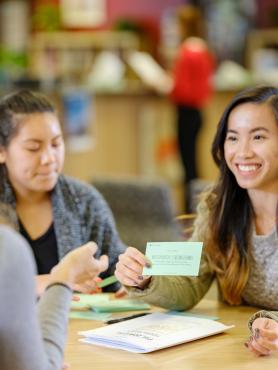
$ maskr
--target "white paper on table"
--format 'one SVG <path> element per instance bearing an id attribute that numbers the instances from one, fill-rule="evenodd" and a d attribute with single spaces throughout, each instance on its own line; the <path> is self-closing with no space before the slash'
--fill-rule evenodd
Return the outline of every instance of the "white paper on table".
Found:
<path id="1" fill-rule="evenodd" d="M 163 313 L 155 313 L 149 315 L 129 320 L 123 322 L 92 330 L 79 332 L 84 338 L 80 340 L 81 342 L 103 346 L 111 348 L 115 348 L 137 353 L 146 353 L 173 346 L 216 334 L 220 333 L 233 327 L 212 320 L 185 316 L 179 316 Z"/>

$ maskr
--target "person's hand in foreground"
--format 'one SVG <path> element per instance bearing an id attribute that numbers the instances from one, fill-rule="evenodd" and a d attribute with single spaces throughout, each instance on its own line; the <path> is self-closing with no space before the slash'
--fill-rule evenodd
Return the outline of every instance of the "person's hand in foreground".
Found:
<path id="1" fill-rule="evenodd" d="M 108 268 L 108 258 L 106 255 L 102 255 L 98 260 L 94 258 L 94 256 L 97 250 L 97 245 L 93 242 L 88 242 L 88 243 L 72 251 L 65 256 L 51 271 L 49 279 L 49 284 L 56 282 L 62 282 L 67 284 L 73 289 L 83 292 L 97 285 L 95 278 L 102 272 Z"/>
<path id="2" fill-rule="evenodd" d="M 245 344 L 248 349 L 252 352 L 259 356 L 268 355 L 278 350 L 278 324 L 275 320 L 267 318 L 258 318 L 252 323 L 252 328 L 253 334 Z"/>
<path id="3" fill-rule="evenodd" d="M 132 247 L 128 247 L 124 253 L 119 256 L 119 260 L 116 266 L 115 274 L 117 278 L 123 285 L 130 286 L 135 286 L 143 288 L 149 283 L 151 277 L 143 276 L 142 274 L 144 266 L 149 267 L 151 262 L 137 249 Z"/>

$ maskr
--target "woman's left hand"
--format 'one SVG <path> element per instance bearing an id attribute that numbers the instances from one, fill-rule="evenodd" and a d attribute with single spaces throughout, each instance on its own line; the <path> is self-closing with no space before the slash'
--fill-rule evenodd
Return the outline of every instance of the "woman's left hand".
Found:
<path id="1" fill-rule="evenodd" d="M 252 327 L 253 334 L 245 344 L 248 349 L 252 352 L 259 356 L 265 355 L 269 355 L 278 349 L 278 322 L 272 319 L 261 317 L 263 318 L 258 318 L 253 322 Z"/>
<path id="2" fill-rule="evenodd" d="M 127 292 L 123 286 L 121 286 L 115 293 L 115 298 L 122 298 L 126 296 L 127 294 Z"/>

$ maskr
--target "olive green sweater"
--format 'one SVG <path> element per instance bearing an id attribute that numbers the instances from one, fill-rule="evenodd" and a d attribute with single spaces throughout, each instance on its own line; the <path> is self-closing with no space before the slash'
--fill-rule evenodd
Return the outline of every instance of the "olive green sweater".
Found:
<path id="1" fill-rule="evenodd" d="M 254 306 L 258 306 L 273 311 L 259 311 L 258 315 L 269 317 L 278 321 L 278 241 L 277 232 L 275 228 L 269 235 L 263 236 L 258 236 L 253 232 L 250 251 L 250 270 L 248 282 L 243 292 L 242 298 L 244 303 Z M 149 303 L 169 309 L 182 310 L 188 310 L 199 302 L 208 290 L 212 282 L 216 276 L 214 271 L 210 267 L 208 260 L 203 251 L 199 272 L 199 276 L 195 277 L 175 276 L 154 276 L 147 287 L 142 290 L 135 287 L 131 288 L 127 288 L 131 297 L 142 298 Z M 208 225 L 209 211 L 204 201 L 198 205 L 198 212 L 191 241 L 204 241 Z M 252 320 L 257 317 L 253 315 Z"/>

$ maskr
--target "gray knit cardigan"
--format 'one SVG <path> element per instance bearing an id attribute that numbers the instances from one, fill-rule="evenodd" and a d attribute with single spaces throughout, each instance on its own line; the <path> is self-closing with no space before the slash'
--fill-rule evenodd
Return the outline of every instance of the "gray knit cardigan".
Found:
<path id="1" fill-rule="evenodd" d="M 109 268 L 101 276 L 106 277 L 114 273 L 115 267 L 119 254 L 123 253 L 126 247 L 120 239 L 116 229 L 112 213 L 106 202 L 97 190 L 92 186 L 66 176 L 60 175 L 57 183 L 51 194 L 54 226 L 57 242 L 59 260 L 70 251 L 84 244 L 89 241 L 94 241 L 98 246 L 97 257 L 105 253 L 109 258 Z M 8 180 L 4 176 L 1 180 L 0 201 L 9 204 L 16 210 L 16 200 L 14 192 Z M 114 284 L 108 291 L 117 289 L 118 286 Z"/>

